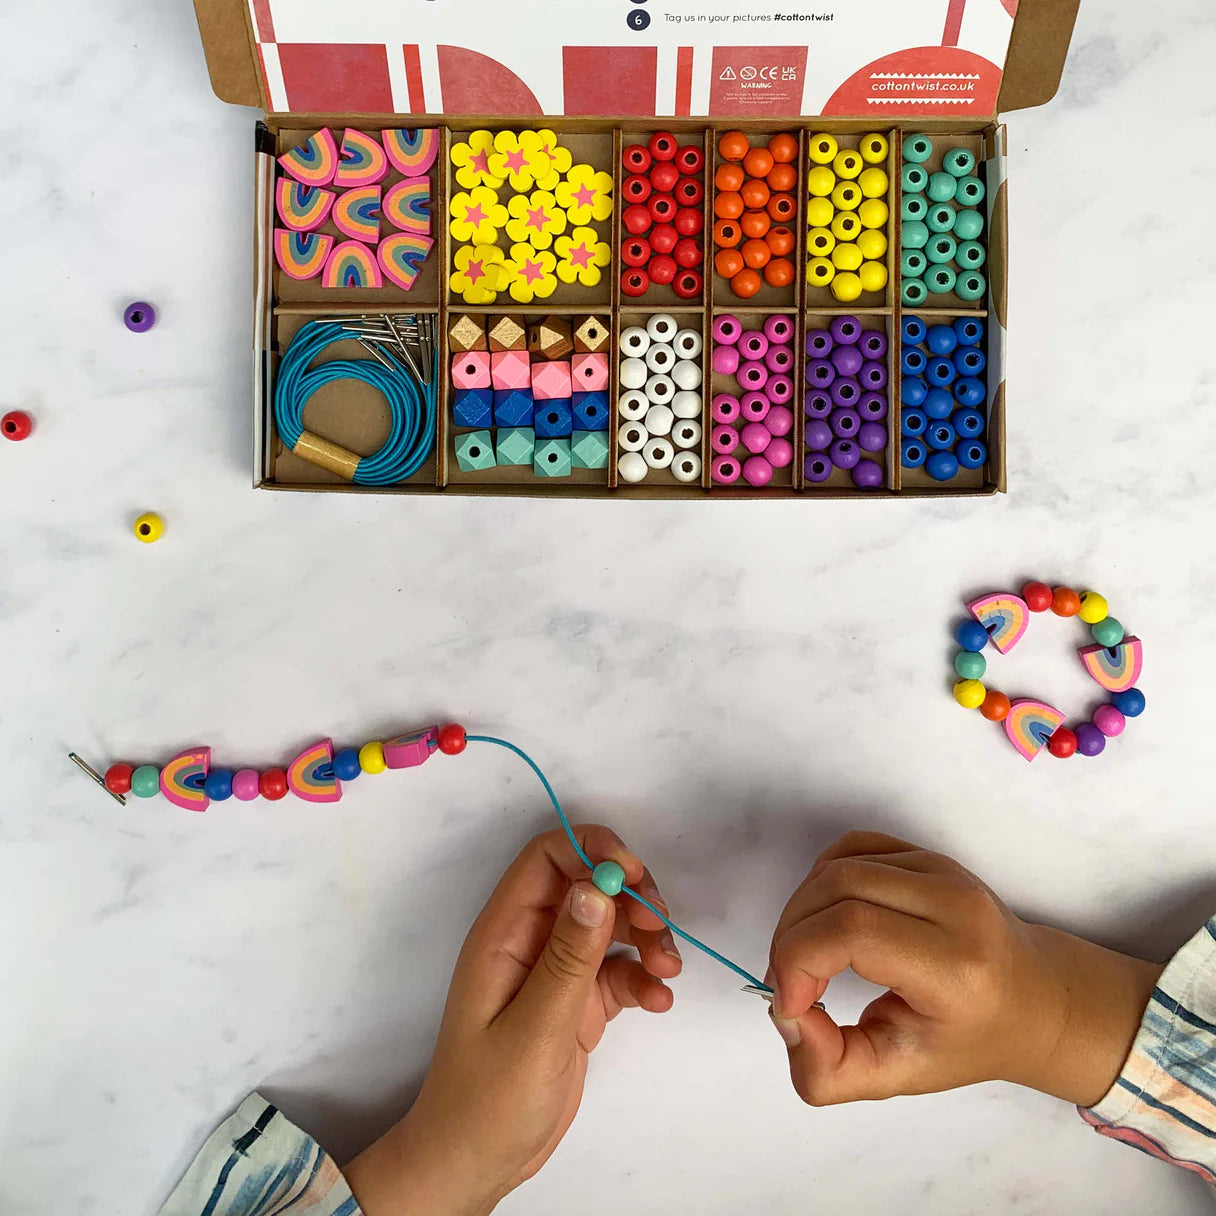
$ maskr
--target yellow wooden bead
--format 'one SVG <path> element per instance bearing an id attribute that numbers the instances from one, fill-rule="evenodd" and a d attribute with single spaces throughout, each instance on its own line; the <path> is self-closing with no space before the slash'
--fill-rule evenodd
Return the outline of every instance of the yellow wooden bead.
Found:
<path id="1" fill-rule="evenodd" d="M 887 222 L 889 217 L 889 210 L 886 203 L 880 199 L 872 198 L 862 203 L 858 210 L 858 216 L 863 227 L 870 229 L 882 228 Z"/>
<path id="2" fill-rule="evenodd" d="M 843 303 L 850 303 L 856 301 L 862 293 L 861 281 L 857 274 L 852 272 L 841 272 L 836 275 L 831 284 L 831 288 L 834 298 Z"/>
<path id="3" fill-rule="evenodd" d="M 858 272 L 864 292 L 880 292 L 886 289 L 888 279 L 888 272 L 884 263 L 880 261 L 865 261 Z"/>
<path id="4" fill-rule="evenodd" d="M 839 241 L 852 241 L 859 235 L 862 226 L 857 213 L 850 211 L 843 211 L 836 214 L 831 225 L 831 231 Z"/>
<path id="5" fill-rule="evenodd" d="M 886 236 L 882 231 L 875 229 L 865 229 L 858 236 L 856 242 L 862 252 L 863 256 L 867 261 L 882 259 L 886 254 L 888 247 L 888 241 Z"/>
<path id="6" fill-rule="evenodd" d="M 828 228 L 814 228 L 808 233 L 807 244 L 807 254 L 812 257 L 826 257 L 830 256 L 837 243 L 835 235 Z"/>
<path id="7" fill-rule="evenodd" d="M 827 257 L 818 257 L 810 260 L 807 265 L 807 281 L 809 285 L 817 287 L 825 287 L 832 283 L 836 273 L 836 269 L 832 262 Z"/>
<path id="8" fill-rule="evenodd" d="M 382 742 L 372 740 L 361 747 L 358 756 L 360 767 L 364 773 L 375 774 L 384 772 L 387 766 Z"/>
<path id="9" fill-rule="evenodd" d="M 832 202 L 838 210 L 849 211 L 856 210 L 861 203 L 863 198 L 860 188 L 855 182 L 845 181 L 838 183 L 831 195 Z"/>
<path id="10" fill-rule="evenodd" d="M 863 171 L 856 181 L 865 198 L 881 198 L 887 193 L 889 186 L 889 180 L 887 174 L 880 168 L 871 167 Z"/>
<path id="11" fill-rule="evenodd" d="M 828 227 L 835 215 L 835 209 L 828 197 L 813 197 L 807 203 L 806 212 L 807 226 L 811 229 Z"/>
<path id="12" fill-rule="evenodd" d="M 164 523 L 160 516 L 151 512 L 140 515 L 133 523 L 133 533 L 140 542 L 148 544 L 157 542 L 164 534 Z"/>
<path id="13" fill-rule="evenodd" d="M 833 168 L 838 177 L 847 180 L 852 180 L 857 178 L 864 168 L 864 162 L 859 152 L 854 150 L 844 150 L 837 155 L 833 162 Z"/>
<path id="14" fill-rule="evenodd" d="M 836 244 L 831 254 L 831 259 L 837 270 L 848 271 L 855 271 L 863 264 L 863 256 L 857 245 L 849 242 Z"/>
<path id="15" fill-rule="evenodd" d="M 811 161 L 818 165 L 830 165 L 836 157 L 838 152 L 838 144 L 835 138 L 828 134 L 819 134 L 811 137 L 809 144 L 809 156 Z"/>
<path id="16" fill-rule="evenodd" d="M 970 679 L 957 681 L 953 687 L 953 694 L 958 704 L 967 709 L 975 709 L 980 707 L 984 701 L 987 694 L 986 686 L 980 680 Z"/>
<path id="17" fill-rule="evenodd" d="M 860 142 L 860 150 L 863 160 L 870 164 L 880 164 L 886 161 L 889 153 L 889 145 L 887 139 L 879 133 L 872 133 L 864 136 Z"/>
<path id="18" fill-rule="evenodd" d="M 825 166 L 818 166 L 808 172 L 807 183 L 809 195 L 816 197 L 828 197 L 836 186 L 836 178 L 831 169 Z"/>
<path id="19" fill-rule="evenodd" d="M 1077 615 L 1086 623 L 1092 625 L 1106 619 L 1109 613 L 1108 601 L 1101 594 L 1091 591 L 1085 591 L 1080 598 L 1081 606 Z"/>

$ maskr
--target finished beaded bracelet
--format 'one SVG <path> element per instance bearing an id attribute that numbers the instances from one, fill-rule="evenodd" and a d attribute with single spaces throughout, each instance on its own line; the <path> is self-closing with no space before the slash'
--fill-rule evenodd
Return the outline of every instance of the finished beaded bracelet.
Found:
<path id="1" fill-rule="evenodd" d="M 1107 738 L 1122 734 L 1128 718 L 1139 716 L 1145 708 L 1145 696 L 1136 686 L 1144 666 L 1141 640 L 1126 635 L 1122 624 L 1110 614 L 1106 598 L 1092 590 L 1079 594 L 1067 586 L 1053 588 L 1034 580 L 1024 586 L 1020 597 L 1011 593 L 996 593 L 977 598 L 966 605 L 975 619 L 961 621 L 954 632 L 960 648 L 953 665 L 958 678 L 953 688 L 954 699 L 965 708 L 978 709 L 985 719 L 1003 723 L 1007 737 L 1019 753 L 1030 762 L 1045 746 L 1055 757 L 1066 758 L 1075 754 L 1097 756 L 1104 750 Z M 1050 610 L 1060 617 L 1078 617 L 1089 626 L 1095 643 L 1078 649 L 1078 655 L 1088 675 L 1111 696 L 1109 702 L 1096 709 L 1091 720 L 1071 729 L 1063 725 L 1066 715 L 1041 700 L 1030 698 L 1013 699 L 981 682 L 988 666 L 981 652 L 989 641 L 1002 654 L 1008 654 L 1025 634 L 1031 614 Z"/>

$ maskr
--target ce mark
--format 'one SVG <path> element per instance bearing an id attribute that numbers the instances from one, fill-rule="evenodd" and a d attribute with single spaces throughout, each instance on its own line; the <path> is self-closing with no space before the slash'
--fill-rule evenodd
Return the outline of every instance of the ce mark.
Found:
<path id="1" fill-rule="evenodd" d="M 750 65 L 740 69 L 740 78 L 747 80 L 754 80 L 758 79 L 763 82 L 777 81 L 780 70 L 779 65 L 766 66 L 758 69 Z"/>

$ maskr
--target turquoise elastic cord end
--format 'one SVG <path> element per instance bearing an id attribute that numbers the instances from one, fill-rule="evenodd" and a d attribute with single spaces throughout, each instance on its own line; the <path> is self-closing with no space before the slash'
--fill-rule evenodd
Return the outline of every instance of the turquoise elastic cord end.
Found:
<path id="1" fill-rule="evenodd" d="M 602 892 L 610 897 L 614 897 L 620 893 L 624 885 L 625 875 L 623 869 L 618 863 L 609 860 L 599 863 L 595 868 L 592 875 L 593 884 Z"/>

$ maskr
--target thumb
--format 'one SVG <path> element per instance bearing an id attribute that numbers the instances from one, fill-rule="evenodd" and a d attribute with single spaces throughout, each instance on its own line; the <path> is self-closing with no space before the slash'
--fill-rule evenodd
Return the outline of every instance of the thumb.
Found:
<path id="1" fill-rule="evenodd" d="M 576 1033 L 588 998 L 596 983 L 598 972 L 613 938 L 615 907 L 613 900 L 588 881 L 573 883 L 559 912 L 547 943 L 514 1002 L 532 1025 L 547 1024 L 552 1031 Z"/>

